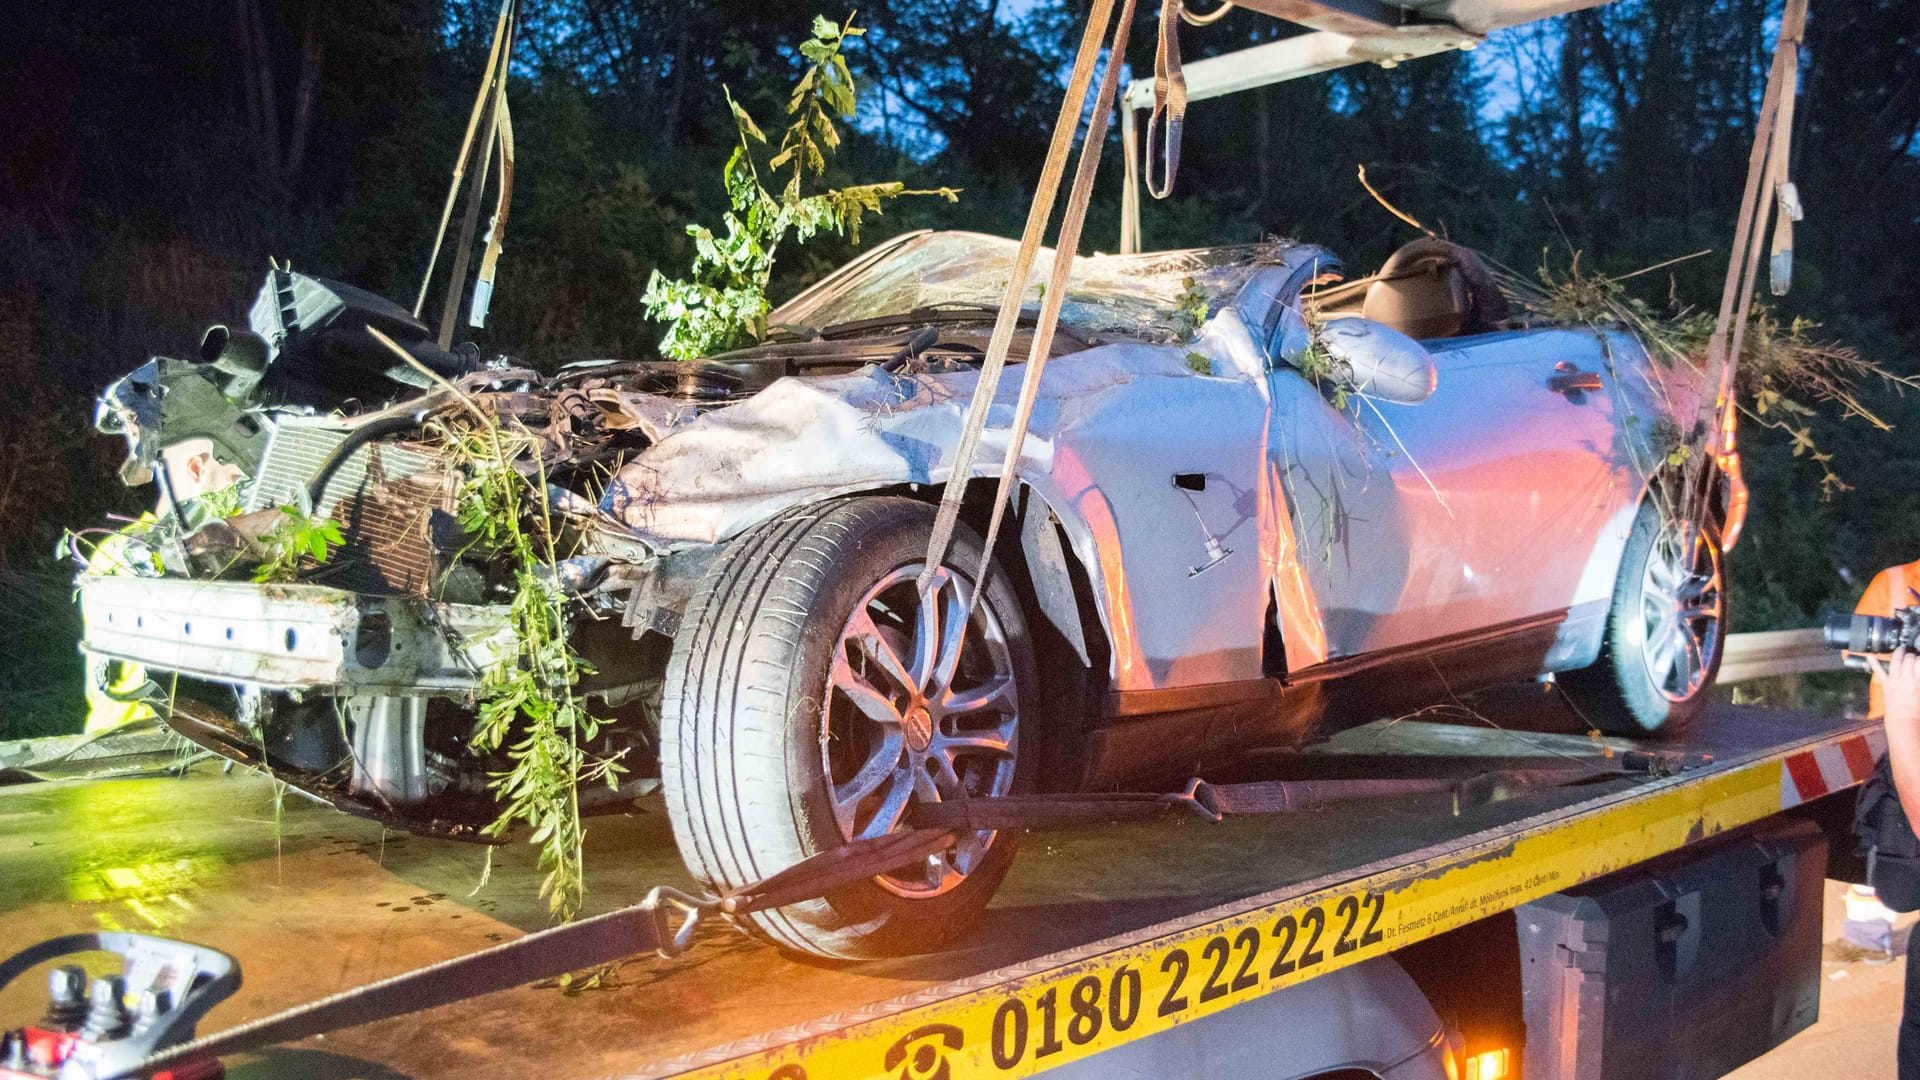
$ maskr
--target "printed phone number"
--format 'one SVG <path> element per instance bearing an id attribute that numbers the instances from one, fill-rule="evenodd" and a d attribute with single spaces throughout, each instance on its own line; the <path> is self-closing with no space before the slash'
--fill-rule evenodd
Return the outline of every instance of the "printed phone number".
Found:
<path id="1" fill-rule="evenodd" d="M 1202 944 L 1171 947 L 1144 965 L 1152 981 L 1134 964 L 1050 986 L 1031 1000 L 1017 994 L 1000 1001 L 991 1021 L 988 1051 L 994 1068 L 1007 1072 L 1093 1042 L 1105 1032 L 1128 1033 L 1149 1014 L 1149 1031 L 1168 1027 L 1192 1009 L 1311 969 L 1386 939 L 1380 925 L 1387 901 L 1379 892 L 1363 892 L 1328 900 L 1277 917 L 1270 923 L 1209 936 Z M 965 1030 L 955 1024 L 935 1021 L 921 1025 L 893 1040 L 881 1053 L 882 1075 L 899 1080 L 952 1080 L 954 1060 L 968 1050 Z M 766 1074 L 766 1080 L 808 1080 L 807 1066 L 791 1061 Z"/>
<path id="2" fill-rule="evenodd" d="M 1029 1002 L 1024 996 L 1009 997 L 998 1006 L 992 1022 L 989 1051 L 996 1068 L 1011 1071 L 1029 1060 L 1040 1060 L 1098 1039 L 1104 1031 L 1126 1033 L 1138 1023 L 1145 1008 L 1156 1021 L 1176 1019 L 1196 1006 L 1249 991 L 1386 940 L 1379 923 L 1387 905 L 1383 893 L 1368 892 L 1344 896 L 1281 915 L 1264 927 L 1246 926 L 1231 934 L 1215 934 L 1196 946 L 1171 947 L 1152 962 L 1160 976 L 1149 993 L 1139 969 L 1127 964 L 1103 976 L 1089 973 L 1062 990 L 1062 985 L 1051 986 Z"/>

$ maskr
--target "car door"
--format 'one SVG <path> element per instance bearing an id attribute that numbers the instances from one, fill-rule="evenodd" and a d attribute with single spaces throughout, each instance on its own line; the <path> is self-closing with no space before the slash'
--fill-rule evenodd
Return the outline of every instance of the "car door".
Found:
<path id="1" fill-rule="evenodd" d="M 1613 560 L 1595 558 L 1596 546 L 1636 494 L 1606 382 L 1613 378 L 1596 334 L 1551 329 L 1428 342 L 1439 370 L 1433 395 L 1416 405 L 1355 396 L 1337 410 L 1292 369 L 1277 365 L 1271 374 L 1275 407 L 1270 446 L 1299 542 L 1299 562 L 1319 605 L 1328 659 L 1390 649 L 1499 627 L 1553 612 L 1577 609 L 1586 617 L 1611 594 Z"/>

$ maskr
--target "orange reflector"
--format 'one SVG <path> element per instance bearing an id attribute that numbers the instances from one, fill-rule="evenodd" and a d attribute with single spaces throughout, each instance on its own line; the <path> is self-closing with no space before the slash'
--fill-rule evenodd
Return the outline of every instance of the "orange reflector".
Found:
<path id="1" fill-rule="evenodd" d="M 1510 1075 L 1510 1056 L 1507 1048 L 1499 1048 L 1472 1055 L 1466 1059 L 1463 1080 L 1503 1080 Z"/>

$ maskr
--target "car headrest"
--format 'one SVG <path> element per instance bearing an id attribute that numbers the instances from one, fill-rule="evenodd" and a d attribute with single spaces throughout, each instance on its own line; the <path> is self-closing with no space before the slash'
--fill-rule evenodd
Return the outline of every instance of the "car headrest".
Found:
<path id="1" fill-rule="evenodd" d="M 1508 315 L 1506 301 L 1484 259 L 1471 249 L 1438 238 L 1424 237 L 1402 246 L 1388 259 L 1368 287 L 1361 311 L 1363 317 L 1388 325 L 1416 339 L 1444 338 L 1496 329 Z"/>

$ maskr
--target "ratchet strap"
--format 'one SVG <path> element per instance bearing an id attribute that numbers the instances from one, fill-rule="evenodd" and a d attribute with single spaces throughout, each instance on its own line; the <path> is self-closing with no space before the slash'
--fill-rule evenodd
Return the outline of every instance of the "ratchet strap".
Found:
<path id="1" fill-rule="evenodd" d="M 609 913 L 534 932 L 514 940 L 339 993 L 160 1051 L 141 1062 L 128 1076 L 151 1076 L 188 1060 L 226 1056 L 456 1002 L 648 952 L 671 957 L 686 951 L 701 920 L 714 914 L 741 914 L 815 898 L 946 849 L 955 841 L 951 830 L 920 829 L 851 843 L 814 856 L 772 876 L 718 898 L 693 896 L 669 887 L 656 887 L 639 903 Z"/>
<path id="2" fill-rule="evenodd" d="M 1341 802 L 1438 794 L 1452 795 L 1454 814 L 1523 792 L 1632 775 L 1662 777 L 1710 763 L 1705 756 L 1633 751 L 1598 760 L 1577 757 L 1553 766 L 1485 771 L 1459 779 L 1439 777 L 1271 780 L 1216 784 L 1194 777 L 1178 792 L 1015 795 L 915 804 L 908 811 L 908 823 L 918 828 L 972 831 L 1111 822 L 1154 817 L 1170 810 L 1185 810 L 1215 823 L 1229 816 L 1263 815 L 1315 809 Z"/>
<path id="3" fill-rule="evenodd" d="M 339 993 L 160 1051 L 141 1062 L 129 1076 L 147 1076 L 189 1060 L 225 1056 L 468 999 L 651 952 L 670 959 L 687 951 L 699 926 L 714 916 L 738 916 L 815 899 L 946 850 L 961 832 L 1134 820 L 1182 810 L 1214 822 L 1228 816 L 1296 812 L 1344 801 L 1452 793 L 1455 812 L 1525 791 L 1632 775 L 1668 776 L 1711 761 L 1700 755 L 1631 752 L 1597 760 L 1578 757 L 1551 767 L 1483 772 L 1459 780 L 1431 777 L 1390 779 L 1275 780 L 1220 784 L 1192 778 L 1179 792 L 1020 795 L 917 804 L 909 810 L 909 830 L 852 842 L 821 852 L 772 875 L 718 896 L 696 896 L 668 887 L 654 887 L 641 902 L 618 910 L 524 935 L 518 939 Z"/>

